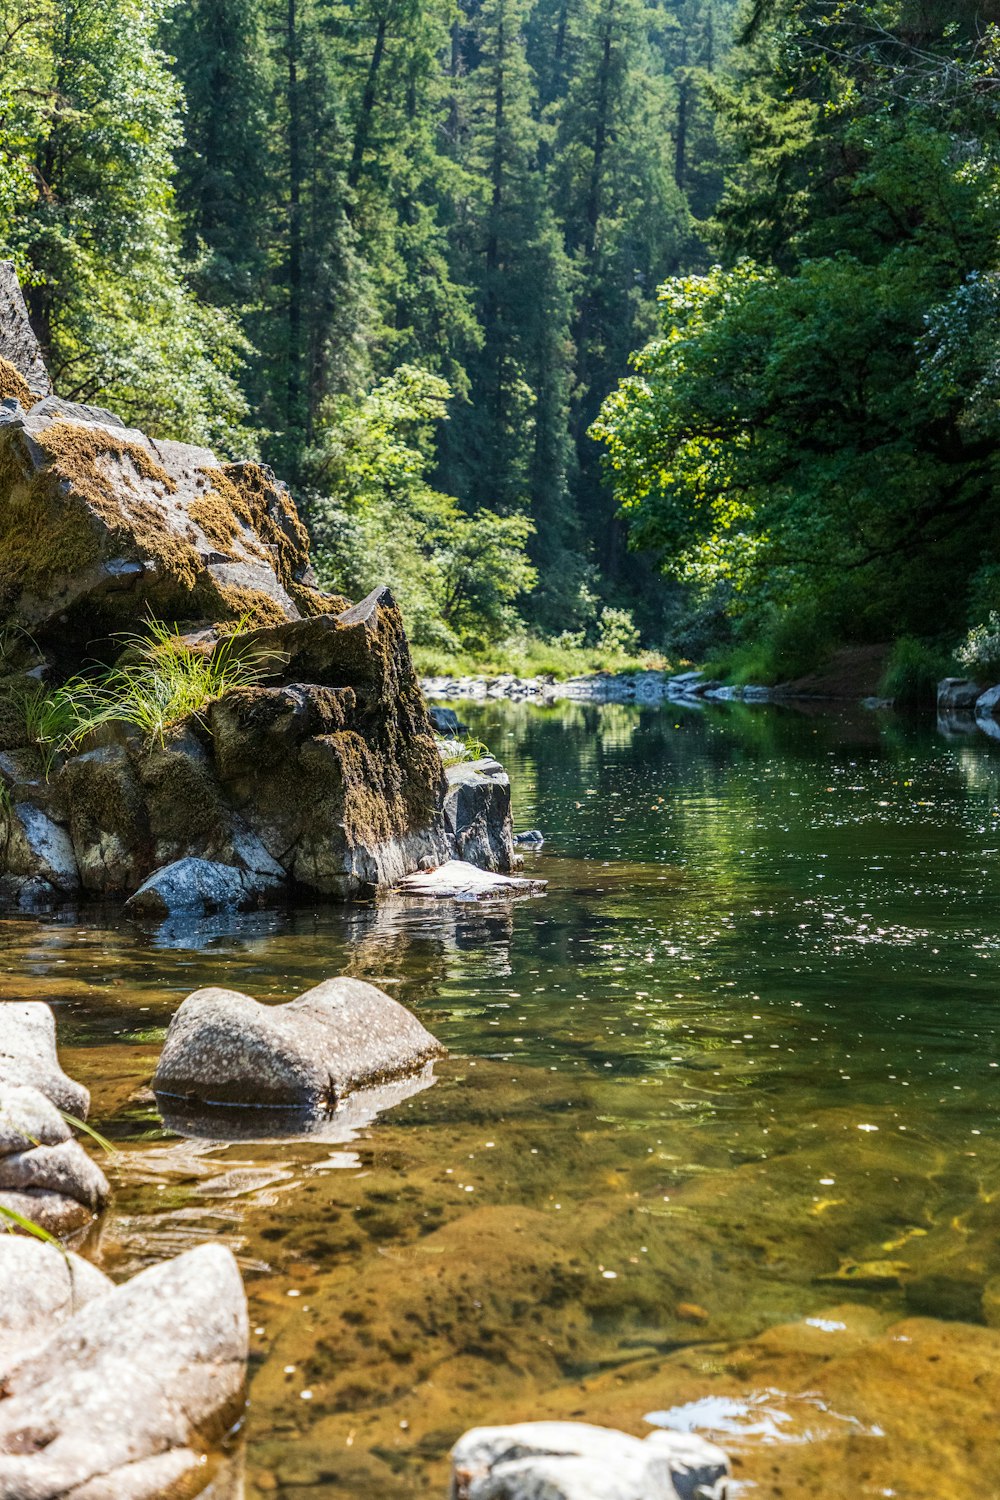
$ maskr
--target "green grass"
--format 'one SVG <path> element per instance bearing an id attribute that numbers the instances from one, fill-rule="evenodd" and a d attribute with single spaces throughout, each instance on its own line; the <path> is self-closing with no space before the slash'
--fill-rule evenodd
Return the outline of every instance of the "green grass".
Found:
<path id="1" fill-rule="evenodd" d="M 671 670 L 671 663 L 662 655 L 653 651 L 634 654 L 611 651 L 597 647 L 570 646 L 529 636 L 520 636 L 480 652 L 445 652 L 438 649 L 415 646 L 411 651 L 418 673 L 423 676 L 444 676 L 455 677 L 512 674 L 519 677 L 551 676 L 559 680 L 601 672 L 623 673 L 648 670 Z"/>
<path id="2" fill-rule="evenodd" d="M 244 620 L 211 650 L 193 648 L 161 621 L 149 620 L 144 633 L 122 637 L 126 647 L 118 664 L 99 675 L 75 677 L 55 689 L 34 684 L 20 695 L 19 701 L 28 740 L 39 749 L 47 778 L 59 756 L 76 750 L 87 736 L 106 724 L 115 723 L 136 728 L 149 745 L 163 745 L 170 730 L 191 719 L 203 723 L 208 706 L 233 688 L 257 684 L 274 661 L 274 654 L 256 651 L 246 640 L 248 626 Z"/>
<path id="3" fill-rule="evenodd" d="M 481 741 L 474 738 L 464 740 L 455 740 L 451 742 L 460 747 L 450 753 L 442 756 L 443 763 L 446 768 L 458 764 L 486 759 L 491 757 L 491 753 L 488 747 Z"/>

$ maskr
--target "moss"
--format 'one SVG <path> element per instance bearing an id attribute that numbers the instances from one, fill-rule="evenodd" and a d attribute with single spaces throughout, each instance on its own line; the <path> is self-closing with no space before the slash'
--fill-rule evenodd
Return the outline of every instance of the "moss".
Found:
<path id="1" fill-rule="evenodd" d="M 55 577 L 90 566 L 106 553 L 118 551 L 154 560 L 165 575 L 189 592 L 193 588 L 201 563 L 189 541 L 171 532 L 161 509 L 142 493 L 141 482 L 160 486 L 165 494 L 176 490 L 172 479 L 146 448 L 107 429 L 61 420 L 53 423 L 35 439 L 49 462 L 33 474 L 21 433 L 8 434 L 0 458 L 0 494 L 4 499 L 0 537 L 0 594 L 9 604 L 18 591 L 37 591 Z"/>
<path id="2" fill-rule="evenodd" d="M 310 618 L 328 614 L 337 615 L 350 608 L 351 601 L 342 596 L 326 593 L 319 589 L 310 585 L 293 581 L 285 585 L 287 591 L 303 617 Z"/>
<path id="3" fill-rule="evenodd" d="M 240 535 L 240 523 L 252 532 L 259 545 L 251 549 L 270 560 L 286 588 L 300 578 L 309 567 L 309 546 L 308 535 L 288 490 L 276 480 L 270 470 L 256 463 L 249 462 L 202 470 L 213 488 L 189 507 L 190 516 L 218 546 L 227 547 Z"/>
<path id="4" fill-rule="evenodd" d="M 217 623 L 216 628 L 220 635 L 231 633 L 239 621 L 261 627 L 287 623 L 288 616 L 279 601 L 260 590 L 232 585 L 221 584 L 216 581 L 213 586 L 217 599 L 232 616 L 230 620 Z"/>
<path id="5" fill-rule="evenodd" d="M 27 382 L 12 363 L 0 356 L 0 401 L 14 398 L 26 411 L 35 403 L 36 399 Z"/>

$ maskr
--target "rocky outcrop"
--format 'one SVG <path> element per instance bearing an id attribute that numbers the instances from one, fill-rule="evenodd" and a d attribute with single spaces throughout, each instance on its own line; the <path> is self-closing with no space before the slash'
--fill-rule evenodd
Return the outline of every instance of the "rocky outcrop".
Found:
<path id="1" fill-rule="evenodd" d="M 511 793 L 509 779 L 501 764 L 492 758 L 473 762 L 460 762 L 448 768 L 444 809 L 445 827 L 453 842 L 457 859 L 477 865 L 488 871 L 509 872 L 516 864 L 511 817 Z"/>
<path id="2" fill-rule="evenodd" d="M 241 993 L 215 988 L 200 990 L 187 997 L 173 1017 L 153 1081 L 154 1092 L 213 1105 L 258 1106 L 311 1111 L 330 1110 L 350 1091 L 419 1071 L 444 1049 L 410 1012 L 375 987 L 356 979 L 340 978 L 323 983 L 285 1005 L 266 1006 Z"/>
<path id="3" fill-rule="evenodd" d="M 452 1450 L 451 1500 L 725 1500 L 730 1467 L 723 1451 L 693 1435 L 657 1432 L 641 1440 L 610 1429 L 572 1422 L 538 1422 L 474 1429 L 464 1435 Z"/>
<path id="4" fill-rule="evenodd" d="M 938 683 L 937 696 L 937 706 L 940 714 L 974 711 L 977 701 L 984 691 L 983 685 L 970 679 L 954 678 L 947 678 Z"/>
<path id="5" fill-rule="evenodd" d="M 41 1340 L 0 1355 L 0 1500 L 156 1500 L 166 1494 L 194 1496 L 213 1479 L 214 1450 L 243 1409 L 248 1340 L 246 1299 L 233 1254 L 219 1245 L 205 1245 L 138 1274 L 131 1281 L 93 1297 Z"/>
<path id="6" fill-rule="evenodd" d="M 24 1085 L 38 1090 L 58 1109 L 82 1119 L 88 1114 L 90 1100 L 89 1091 L 63 1071 L 57 1057 L 55 1016 L 49 1006 L 39 1001 L 5 1001 L 0 1004 L 0 1083 L 7 1085 Z"/>
<path id="7" fill-rule="evenodd" d="M 106 1177 L 73 1137 L 70 1128 L 54 1105 L 35 1088 L 0 1083 L 0 1218 L 7 1222 L 15 1215 L 29 1220 L 54 1236 L 70 1234 L 89 1222 L 105 1205 L 110 1192 Z"/>
<path id="8" fill-rule="evenodd" d="M 23 406 L 50 394 L 51 386 L 38 343 L 31 328 L 21 290 L 13 263 L 0 259 L 0 402 L 10 399 L 17 400 Z"/>
<path id="9" fill-rule="evenodd" d="M 287 488 L 259 463 L 222 463 L 207 449 L 151 439 L 102 408 L 77 405 L 51 396 L 10 267 L 0 277 L 0 376 L 9 369 L 8 390 L 0 383 L 0 906 L 33 910 L 83 897 L 135 898 L 134 911 L 152 917 L 265 904 L 297 891 L 336 899 L 371 895 L 427 862 L 438 864 L 457 854 L 497 871 L 513 867 L 508 786 L 500 768 L 446 779 L 398 610 L 388 589 L 377 589 L 356 606 L 316 588 L 306 533 Z M 54 691 L 77 673 L 130 660 L 123 634 L 141 630 L 144 618 L 177 623 L 171 651 L 217 666 L 236 632 L 247 669 L 239 686 L 207 696 L 200 708 L 147 732 L 109 710 L 69 751 L 56 728 L 39 725 Z"/>

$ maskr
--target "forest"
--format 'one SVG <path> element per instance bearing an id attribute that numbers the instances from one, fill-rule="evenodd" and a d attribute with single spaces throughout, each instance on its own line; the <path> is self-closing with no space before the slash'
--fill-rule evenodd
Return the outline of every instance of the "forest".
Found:
<path id="1" fill-rule="evenodd" d="M 437 662 L 522 650 L 526 639 L 622 657 L 653 649 L 767 682 L 808 666 L 838 641 L 894 641 L 901 674 L 935 675 L 954 650 L 1000 658 L 1000 520 L 993 490 L 998 429 L 998 38 L 990 5 L 924 0 L 476 0 L 5 0 L 0 10 L 0 253 L 14 259 L 59 393 L 102 404 L 154 434 L 205 443 L 227 458 L 259 456 L 288 480 L 309 523 L 321 582 L 354 598 L 382 581 L 399 597 L 418 656 Z"/>

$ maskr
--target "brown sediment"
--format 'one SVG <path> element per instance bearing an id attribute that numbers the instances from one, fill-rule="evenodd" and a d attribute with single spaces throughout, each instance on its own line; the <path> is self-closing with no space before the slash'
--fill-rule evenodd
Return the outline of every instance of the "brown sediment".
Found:
<path id="1" fill-rule="evenodd" d="M 27 382 L 14 365 L 0 355 L 0 401 L 15 398 L 26 411 L 35 403 L 36 399 Z"/>

